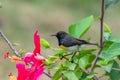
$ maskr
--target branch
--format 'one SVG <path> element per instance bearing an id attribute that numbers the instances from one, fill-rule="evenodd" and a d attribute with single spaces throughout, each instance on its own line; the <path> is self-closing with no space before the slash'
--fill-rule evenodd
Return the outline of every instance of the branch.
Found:
<path id="1" fill-rule="evenodd" d="M 7 38 L 1 30 L 0 29 L 0 34 L 3 39 L 4 39 L 11 49 L 16 56 L 20 57 L 19 53 L 12 45 L 12 44 Z"/>
<path id="2" fill-rule="evenodd" d="M 45 72 L 43 72 L 44 74 L 50 78 L 51 78 L 53 77 L 49 74 Z"/>
<path id="3" fill-rule="evenodd" d="M 92 72 L 94 69 L 100 54 L 102 50 L 104 45 L 103 44 L 103 27 L 104 15 L 104 0 L 102 0 L 101 10 L 101 14 L 100 25 L 100 48 L 96 56 L 95 60 L 94 60 L 89 72 Z"/>

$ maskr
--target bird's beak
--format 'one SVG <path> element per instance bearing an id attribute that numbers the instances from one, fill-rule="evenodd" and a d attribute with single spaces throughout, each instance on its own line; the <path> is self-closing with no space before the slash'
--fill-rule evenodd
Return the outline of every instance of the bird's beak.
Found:
<path id="1" fill-rule="evenodd" d="M 54 35 L 50 35 L 52 36 L 56 36 L 56 34 L 52 34 Z"/>

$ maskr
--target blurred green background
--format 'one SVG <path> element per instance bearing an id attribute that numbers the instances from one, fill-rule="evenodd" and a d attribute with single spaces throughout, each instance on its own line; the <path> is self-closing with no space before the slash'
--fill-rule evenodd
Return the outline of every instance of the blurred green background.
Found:
<path id="1" fill-rule="evenodd" d="M 3 29 L 4 33 L 7 37 L 12 43 L 19 43 L 20 45 L 16 47 L 18 49 L 16 50 L 24 49 L 28 52 L 32 52 L 33 48 L 34 50 L 33 39 L 33 34 L 36 29 L 39 29 L 39 32 L 42 38 L 44 38 L 50 42 L 51 46 L 56 47 L 58 47 L 56 38 L 50 36 L 50 35 L 62 30 L 64 31 L 68 31 L 68 27 L 70 24 L 83 18 L 92 15 L 94 15 L 95 19 L 95 22 L 87 33 L 83 38 L 84 39 L 88 38 L 90 37 L 92 42 L 99 42 L 99 22 L 97 19 L 97 18 L 100 14 L 100 7 L 101 1 L 99 0 L 0 0 L 0 1 L 2 4 L 2 8 L 0 8 L 0 20 L 3 24 Z M 8 80 L 8 74 L 11 72 L 16 75 L 17 75 L 15 67 L 15 64 L 10 62 L 9 60 L 4 60 L 3 58 L 3 54 L 8 51 L 12 53 L 12 52 L 8 46 L 2 38 L 1 36 L 0 39 L 0 79 L 3 80 Z M 119 29 L 120 21 L 119 23 L 120 13 L 119 7 L 120 9 L 120 3 L 115 4 L 117 5 L 112 6 L 105 11 L 105 22 L 111 27 L 113 34 L 118 35 L 119 37 L 120 31 L 120 27 Z M 52 55 L 50 54 L 54 53 L 48 50 L 44 50 L 44 48 L 42 48 L 42 52 L 41 52 L 43 56 L 48 57 L 48 55 Z M 41 80 L 50 80 L 48 79 L 50 78 L 43 76 Z M 105 79 L 100 79 L 103 80 Z"/>

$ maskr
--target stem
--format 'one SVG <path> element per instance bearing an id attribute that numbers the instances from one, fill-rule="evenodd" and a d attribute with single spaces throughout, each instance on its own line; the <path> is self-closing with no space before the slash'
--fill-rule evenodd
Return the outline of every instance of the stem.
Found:
<path id="1" fill-rule="evenodd" d="M 9 46 L 16 56 L 20 57 L 19 53 L 12 45 L 12 44 L 7 38 L 1 30 L 0 29 L 0 34 L 2 37 L 6 42 Z"/>
<path id="2" fill-rule="evenodd" d="M 102 0 L 102 5 L 101 12 L 102 10 L 101 16 L 101 20 L 100 18 L 101 25 L 100 25 L 101 27 L 100 30 L 101 28 L 100 32 L 101 30 L 100 41 L 100 47 L 102 50 L 103 46 L 103 28 L 104 16 L 104 0 Z"/>
<path id="3" fill-rule="evenodd" d="M 101 10 L 101 14 L 100 25 L 100 48 L 96 56 L 95 60 L 94 60 L 89 72 L 92 72 L 94 69 L 100 54 L 103 48 L 103 27 L 104 15 L 104 0 L 102 0 Z"/>
<path id="4" fill-rule="evenodd" d="M 44 74 L 50 78 L 51 78 L 53 77 L 49 74 L 45 72 L 43 72 Z"/>

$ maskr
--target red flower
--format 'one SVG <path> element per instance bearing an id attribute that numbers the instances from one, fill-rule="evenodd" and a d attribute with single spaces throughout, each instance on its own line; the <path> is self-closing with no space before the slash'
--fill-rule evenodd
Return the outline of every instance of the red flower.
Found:
<path id="1" fill-rule="evenodd" d="M 17 80 L 38 80 L 38 78 L 42 75 L 44 70 L 44 66 L 43 61 L 45 60 L 43 56 L 41 56 L 40 51 L 40 37 L 38 33 L 38 30 L 36 30 L 36 32 L 34 34 L 34 40 L 35 48 L 33 52 L 34 53 L 26 53 L 24 58 L 23 61 L 16 64 L 16 68 L 18 69 L 18 75 Z"/>

